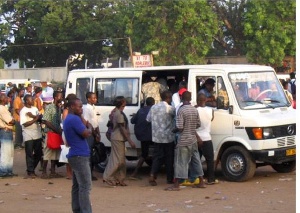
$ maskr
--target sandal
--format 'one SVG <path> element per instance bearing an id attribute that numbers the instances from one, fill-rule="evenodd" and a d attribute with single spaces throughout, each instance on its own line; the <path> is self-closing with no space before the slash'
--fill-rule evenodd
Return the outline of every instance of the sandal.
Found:
<path id="1" fill-rule="evenodd" d="M 191 187 L 193 188 L 206 188 L 206 186 L 205 186 L 201 184 L 202 185 L 198 184 L 196 184 Z"/>
<path id="2" fill-rule="evenodd" d="M 116 185 L 119 186 L 128 186 L 126 183 L 122 182 L 117 182 Z"/>
<path id="3" fill-rule="evenodd" d="M 173 186 L 170 187 L 168 187 L 163 190 L 168 191 L 178 191 L 181 189 Z"/>
<path id="4" fill-rule="evenodd" d="M 46 173 L 42 173 L 41 177 L 39 178 L 44 179 L 48 179 L 49 178 L 47 174 Z"/>
<path id="5" fill-rule="evenodd" d="M 114 187 L 112 186 L 116 186 L 116 183 L 110 180 L 103 180 L 103 183 L 108 185 L 109 186 Z"/>
<path id="6" fill-rule="evenodd" d="M 150 176 L 149 180 L 149 184 L 152 186 L 157 186 L 157 182 L 155 181 L 155 177 L 154 176 Z"/>
<path id="7" fill-rule="evenodd" d="M 57 173 L 51 173 L 49 176 L 49 178 L 62 178 L 63 176 Z"/>

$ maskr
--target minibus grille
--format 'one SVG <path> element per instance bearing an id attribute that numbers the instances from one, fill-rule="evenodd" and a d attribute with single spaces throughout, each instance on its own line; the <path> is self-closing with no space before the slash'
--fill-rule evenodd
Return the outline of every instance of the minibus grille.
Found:
<path id="1" fill-rule="evenodd" d="M 286 137 L 277 139 L 278 148 L 279 147 L 292 146 L 296 144 L 295 136 L 290 136 Z"/>

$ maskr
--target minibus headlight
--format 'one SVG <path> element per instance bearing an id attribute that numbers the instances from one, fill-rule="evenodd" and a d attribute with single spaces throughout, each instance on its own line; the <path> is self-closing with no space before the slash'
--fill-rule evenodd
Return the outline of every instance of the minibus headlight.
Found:
<path id="1" fill-rule="evenodd" d="M 263 128 L 263 138 L 265 139 L 269 139 L 274 137 L 272 128 Z"/>

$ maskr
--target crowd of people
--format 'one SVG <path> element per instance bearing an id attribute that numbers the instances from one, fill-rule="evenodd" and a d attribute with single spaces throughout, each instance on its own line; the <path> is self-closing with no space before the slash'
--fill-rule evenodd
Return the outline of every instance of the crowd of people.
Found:
<path id="1" fill-rule="evenodd" d="M 117 96 L 114 101 L 115 108 L 110 112 L 107 136 L 111 144 L 111 152 L 103 176 L 103 183 L 109 186 L 127 186 L 126 179 L 125 141 L 133 148 L 137 147 L 130 136 L 129 127 L 129 122 L 135 125 L 134 130 L 136 137 L 141 143 L 141 155 L 134 171 L 129 178 L 137 181 L 139 170 L 145 161 L 149 159 L 149 146 L 154 147 L 150 172 L 148 181 L 151 186 L 157 186 L 156 180 L 162 165 L 165 165 L 166 175 L 166 184 L 173 184 L 165 189 L 169 191 L 180 191 L 180 184 L 188 179 L 195 188 L 204 188 L 208 185 L 219 183 L 215 176 L 214 154 L 212 139 L 210 133 L 211 123 L 214 118 L 214 108 L 217 102 L 213 94 L 213 89 L 215 85 L 215 80 L 211 78 L 205 80 L 204 86 L 197 95 L 197 106 L 191 106 L 191 92 L 187 90 L 187 84 L 184 80 L 178 83 L 177 90 L 173 92 L 169 90 L 166 82 L 159 81 L 152 77 L 142 86 L 144 105 L 129 121 L 124 112 L 126 105 L 126 99 L 122 96 Z M 1 145 L 0 178 L 13 177 L 13 156 L 14 148 L 21 149 L 25 148 L 26 160 L 26 178 L 36 178 L 36 169 L 40 162 L 42 173 L 40 178 L 59 178 L 63 176 L 55 172 L 60 155 L 60 149 L 52 149 L 47 146 L 47 142 L 50 136 L 49 132 L 61 135 L 65 144 L 69 148 L 67 168 L 67 179 L 73 179 L 72 194 L 72 212 L 92 212 L 89 195 L 92 187 L 92 181 L 97 179 L 93 174 L 92 149 L 95 144 L 101 141 L 99 126 L 99 113 L 94 109 L 98 99 L 94 92 L 86 92 L 87 105 L 83 106 L 82 101 L 74 94 L 69 94 L 64 100 L 62 91 L 54 91 L 50 84 L 46 88 L 36 87 L 28 84 L 23 88 L 14 88 L 11 83 L 7 92 L 0 95 L 0 139 Z M 206 158 L 207 172 L 203 172 L 201 157 Z M 254 96 L 256 92 L 254 84 L 250 94 Z M 47 173 L 48 160 L 50 163 L 50 174 Z M 13 131 L 16 133 L 13 142 Z M 287 90 L 293 90 L 284 85 Z"/>

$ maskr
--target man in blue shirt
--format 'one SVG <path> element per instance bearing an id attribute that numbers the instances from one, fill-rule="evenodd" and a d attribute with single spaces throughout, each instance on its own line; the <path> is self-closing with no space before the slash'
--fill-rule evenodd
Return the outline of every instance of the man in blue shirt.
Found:
<path id="1" fill-rule="evenodd" d="M 131 123 L 135 125 L 134 128 L 134 132 L 136 137 L 140 142 L 141 140 L 141 149 L 142 153 L 140 157 L 136 167 L 134 171 L 130 177 L 130 179 L 136 179 L 136 176 L 138 171 L 142 166 L 144 162 L 148 157 L 149 159 L 149 145 L 153 145 L 152 138 L 152 132 L 151 123 L 147 122 L 146 119 L 147 115 L 149 112 L 151 108 L 155 103 L 155 102 L 154 98 L 150 97 L 149 96 L 146 100 L 146 104 L 143 108 L 139 109 L 137 113 L 133 115 L 131 119 Z"/>
<path id="2" fill-rule="evenodd" d="M 90 199 L 89 195 L 91 190 L 91 182 L 90 157 L 90 150 L 86 140 L 92 133 L 92 126 L 87 122 L 82 121 L 81 116 L 83 112 L 81 99 L 77 98 L 70 100 L 70 105 L 69 112 L 63 124 L 65 136 L 69 146 L 70 146 L 69 152 L 67 156 L 69 164 L 71 165 L 73 172 L 72 199 L 72 209 L 74 213 L 78 213 L 82 212 L 91 213 L 92 211 Z"/>

